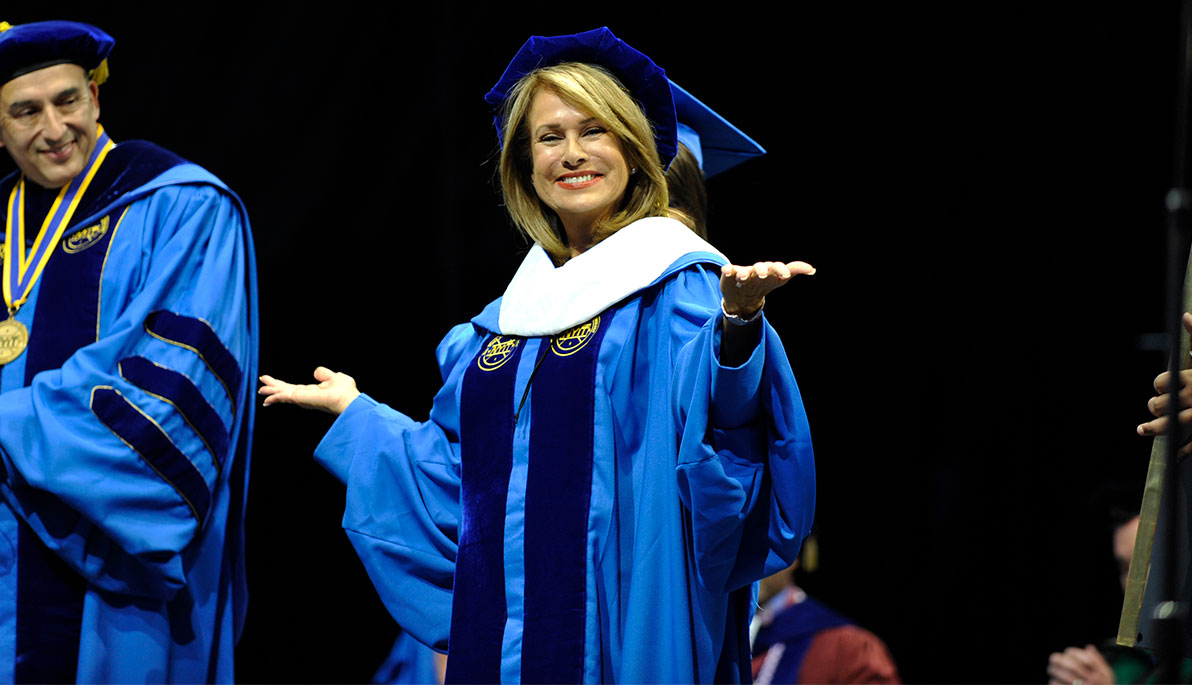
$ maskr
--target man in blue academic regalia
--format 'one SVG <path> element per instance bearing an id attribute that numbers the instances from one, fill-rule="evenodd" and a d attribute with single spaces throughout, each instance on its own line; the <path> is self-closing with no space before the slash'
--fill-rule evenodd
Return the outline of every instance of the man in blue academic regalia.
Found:
<path id="1" fill-rule="evenodd" d="M 239 199 L 212 174 L 148 142 L 112 140 L 99 124 L 98 86 L 105 80 L 113 38 L 91 25 L 57 21 L 0 27 L 0 141 L 19 169 L 0 183 L 0 270 L 5 308 L 0 309 L 0 682 L 204 682 L 233 680 L 233 648 L 244 614 L 243 520 L 257 358 L 255 269 L 246 213 Z"/>

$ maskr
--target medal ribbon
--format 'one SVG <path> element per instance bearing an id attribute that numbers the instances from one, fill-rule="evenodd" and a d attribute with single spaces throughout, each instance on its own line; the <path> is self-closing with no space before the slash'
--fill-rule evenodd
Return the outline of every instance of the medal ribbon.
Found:
<path id="1" fill-rule="evenodd" d="M 13 314 L 26 300 L 73 216 L 82 197 L 108 153 L 117 146 L 99 125 L 97 143 L 84 169 L 61 190 L 49 210 L 31 248 L 26 252 L 24 205 L 25 181 L 24 175 L 14 186 L 8 200 L 6 235 L 3 257 L 3 294 L 9 313 Z"/>

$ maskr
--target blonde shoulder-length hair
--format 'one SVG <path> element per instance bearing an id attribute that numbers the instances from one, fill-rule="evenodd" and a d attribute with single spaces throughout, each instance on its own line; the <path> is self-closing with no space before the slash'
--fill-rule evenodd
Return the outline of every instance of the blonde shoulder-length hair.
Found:
<path id="1" fill-rule="evenodd" d="M 544 90 L 552 91 L 567 104 L 600 120 L 619 141 L 628 167 L 637 171 L 631 175 L 622 201 L 610 214 L 596 223 L 594 241 L 598 242 L 634 221 L 650 216 L 675 216 L 682 221 L 685 217 L 670 212 L 666 176 L 656 146 L 652 126 L 641 108 L 615 77 L 598 65 L 570 62 L 538 69 L 522 77 L 510 91 L 503 109 L 502 151 L 500 157 L 500 181 L 505 205 L 517 227 L 538 244 L 559 264 L 571 257 L 565 234 L 555 213 L 539 199 L 532 185 L 532 153 L 528 118 L 534 96 Z"/>

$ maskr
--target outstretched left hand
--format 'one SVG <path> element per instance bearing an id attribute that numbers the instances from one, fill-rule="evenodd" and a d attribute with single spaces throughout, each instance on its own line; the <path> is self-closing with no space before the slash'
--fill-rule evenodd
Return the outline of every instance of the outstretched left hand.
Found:
<path id="1" fill-rule="evenodd" d="M 801 261 L 787 262 L 759 262 L 751 266 L 726 265 L 722 267 L 721 288 L 724 300 L 724 309 L 728 314 L 749 318 L 764 305 L 766 295 L 789 281 L 796 275 L 813 275 L 817 270 L 809 264 Z"/>

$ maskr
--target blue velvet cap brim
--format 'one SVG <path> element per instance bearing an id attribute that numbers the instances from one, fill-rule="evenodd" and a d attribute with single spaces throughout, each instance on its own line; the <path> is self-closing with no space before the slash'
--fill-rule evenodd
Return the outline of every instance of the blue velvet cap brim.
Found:
<path id="1" fill-rule="evenodd" d="M 766 154 L 763 147 L 698 99 L 672 81 L 671 85 L 678 121 L 691 129 L 698 137 L 698 150 L 691 151 L 699 157 L 705 177 L 711 177 L 751 158 Z"/>
<path id="2" fill-rule="evenodd" d="M 111 36 L 98 28 L 82 23 L 66 21 L 46 21 L 15 25 L 0 33 L 0 85 L 26 73 L 57 64 L 69 63 L 78 65 L 86 70 L 94 69 L 108 56 L 115 42 Z"/>
<path id="3" fill-rule="evenodd" d="M 522 77 L 536 69 L 566 62 L 578 62 L 599 65 L 615 75 L 642 107 L 654 128 L 657 150 L 665 167 L 675 155 L 677 142 L 675 107 L 669 83 L 664 70 L 643 54 L 616 37 L 607 27 L 576 34 L 550 37 L 532 36 L 517 53 L 497 83 L 484 98 L 495 110 L 494 123 L 497 129 L 499 142 L 503 142 L 501 111 L 510 90 Z"/>

